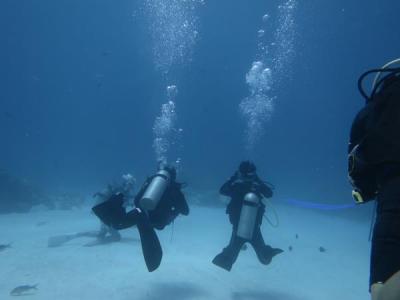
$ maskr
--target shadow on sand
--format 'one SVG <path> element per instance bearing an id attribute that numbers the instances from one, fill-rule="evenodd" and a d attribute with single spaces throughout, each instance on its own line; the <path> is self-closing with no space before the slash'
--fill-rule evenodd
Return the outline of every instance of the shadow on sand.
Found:
<path id="1" fill-rule="evenodd" d="M 232 300 L 305 300 L 307 299 L 297 297 L 296 295 L 286 294 L 281 292 L 269 291 L 246 291 L 244 292 L 234 292 L 232 295 Z"/>
<path id="2" fill-rule="evenodd" d="M 117 243 L 125 244 L 140 243 L 140 239 L 138 238 L 123 237 L 121 240 L 117 241 L 111 239 L 102 241 L 96 240 L 89 242 L 83 245 L 85 247 L 91 247 L 108 245 L 113 244 L 119 244 Z"/>
<path id="3" fill-rule="evenodd" d="M 150 291 L 146 300 L 157 300 L 164 299 L 183 300 L 196 299 L 200 297 L 205 297 L 208 295 L 206 290 L 194 284 L 186 282 L 172 282 L 168 283 L 158 283 L 153 286 L 151 292 Z"/>

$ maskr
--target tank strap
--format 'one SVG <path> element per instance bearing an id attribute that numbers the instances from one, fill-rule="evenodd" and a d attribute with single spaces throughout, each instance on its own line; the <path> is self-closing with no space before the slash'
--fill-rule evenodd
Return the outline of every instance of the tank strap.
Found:
<path id="1" fill-rule="evenodd" d="M 255 203 L 250 201 L 243 200 L 243 204 L 248 205 L 246 206 L 259 207 L 259 203 Z"/>

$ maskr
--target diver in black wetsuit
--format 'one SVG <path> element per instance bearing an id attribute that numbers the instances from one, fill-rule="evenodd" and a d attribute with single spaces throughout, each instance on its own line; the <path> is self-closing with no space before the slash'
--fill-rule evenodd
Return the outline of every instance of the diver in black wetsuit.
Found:
<path id="1" fill-rule="evenodd" d="M 243 161 L 240 165 L 238 171 L 220 188 L 220 193 L 231 198 L 226 210 L 233 228 L 229 245 L 219 254 L 213 260 L 214 264 L 230 272 L 233 264 L 236 260 L 243 245 L 248 242 L 252 245 L 260 262 L 265 265 L 269 264 L 274 256 L 284 251 L 277 248 L 273 248 L 265 244 L 260 228 L 265 210 L 265 206 L 261 200 L 263 197 L 268 198 L 272 197 L 272 189 L 256 175 L 256 166 L 251 161 Z"/>
<path id="2" fill-rule="evenodd" d="M 361 93 L 367 101 L 365 106 L 358 114 L 353 123 L 350 135 L 349 152 L 349 177 L 354 189 L 353 196 L 357 203 L 364 203 L 376 199 L 377 203 L 376 221 L 373 232 L 370 267 L 370 289 L 373 300 L 400 300 L 400 294 L 400 68 L 392 68 L 393 61 L 381 69 L 368 71 L 359 78 L 359 88 Z M 363 89 L 362 84 L 365 76 L 378 72 L 371 95 L 367 95 Z M 386 75 L 381 80 L 382 74 Z"/>
<path id="3" fill-rule="evenodd" d="M 109 184 L 106 189 L 100 192 L 96 192 L 93 196 L 96 200 L 96 205 L 106 201 L 112 197 L 117 194 L 123 194 L 123 206 L 126 207 L 133 204 L 134 194 L 136 179 L 130 174 L 124 174 L 122 177 L 122 184 Z M 107 225 L 100 221 L 100 228 L 99 232 L 97 236 L 97 242 L 101 244 L 111 242 L 120 241 L 121 237 L 120 233 L 115 229 Z"/>
<path id="4" fill-rule="evenodd" d="M 187 216 L 189 213 L 189 207 L 182 191 L 183 184 L 176 182 L 176 169 L 172 167 L 164 168 L 169 172 L 170 178 L 170 182 L 154 210 L 148 210 L 148 217 L 151 224 L 155 229 L 162 230 L 166 226 L 173 222 L 178 215 L 181 214 Z M 154 175 L 146 180 L 141 189 L 138 193 L 135 198 L 135 203 L 136 207 L 143 211 L 146 210 L 141 202 L 142 199 L 147 189 L 151 183 L 154 178 Z"/>
<path id="5" fill-rule="evenodd" d="M 176 181 L 176 169 L 173 167 L 164 167 L 158 171 L 155 175 L 147 179 L 139 192 L 135 198 L 135 208 L 128 212 L 123 208 L 124 196 L 122 193 L 116 194 L 107 201 L 96 206 L 92 209 L 102 222 L 111 227 L 117 230 L 125 229 L 137 225 L 141 239 L 143 252 L 147 266 L 149 271 L 153 271 L 159 266 L 162 256 L 162 252 L 160 243 L 154 229 L 162 230 L 166 226 L 173 222 L 179 214 L 185 215 L 189 215 L 189 208 L 184 195 L 181 190 L 184 185 Z"/>

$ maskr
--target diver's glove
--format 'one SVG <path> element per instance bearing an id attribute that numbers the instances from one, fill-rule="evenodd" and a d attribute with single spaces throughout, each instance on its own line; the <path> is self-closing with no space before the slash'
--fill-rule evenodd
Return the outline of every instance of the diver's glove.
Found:
<path id="1" fill-rule="evenodd" d="M 251 188 L 253 191 L 257 191 L 260 190 L 261 186 L 261 184 L 259 182 L 255 181 L 254 180 L 251 184 Z"/>
<path id="2" fill-rule="evenodd" d="M 239 178 L 232 183 L 232 187 L 233 189 L 237 189 L 241 191 L 255 192 L 256 189 L 252 181 L 244 180 L 241 178 Z"/>
<path id="3" fill-rule="evenodd" d="M 241 180 L 239 175 L 237 171 L 235 174 L 231 176 L 227 182 L 228 186 L 233 187 L 237 184 L 241 183 Z"/>
<path id="4" fill-rule="evenodd" d="M 230 178 L 228 181 L 229 182 L 232 184 L 233 183 L 240 178 L 240 174 L 239 176 L 238 172 L 235 172 Z"/>

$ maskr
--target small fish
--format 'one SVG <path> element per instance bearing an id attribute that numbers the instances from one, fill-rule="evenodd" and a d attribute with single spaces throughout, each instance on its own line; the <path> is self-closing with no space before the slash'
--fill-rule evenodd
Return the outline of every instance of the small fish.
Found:
<path id="1" fill-rule="evenodd" d="M 0 244 L 0 252 L 6 250 L 7 248 L 11 248 L 11 243 L 9 244 Z"/>
<path id="2" fill-rule="evenodd" d="M 292 251 L 293 249 L 292 245 L 291 247 L 290 245 L 288 248 L 289 251 Z"/>
<path id="3" fill-rule="evenodd" d="M 296 233 L 295 238 L 298 239 L 299 237 L 298 233 L 297 235 Z"/>
<path id="4" fill-rule="evenodd" d="M 322 254 L 323 253 L 327 251 L 327 249 L 321 246 L 320 245 L 319 250 Z"/>
<path id="5" fill-rule="evenodd" d="M 33 290 L 38 290 L 37 288 L 38 284 L 34 284 L 36 285 L 22 285 L 15 288 L 10 292 L 10 295 L 14 296 L 18 296 L 25 295 Z"/>

